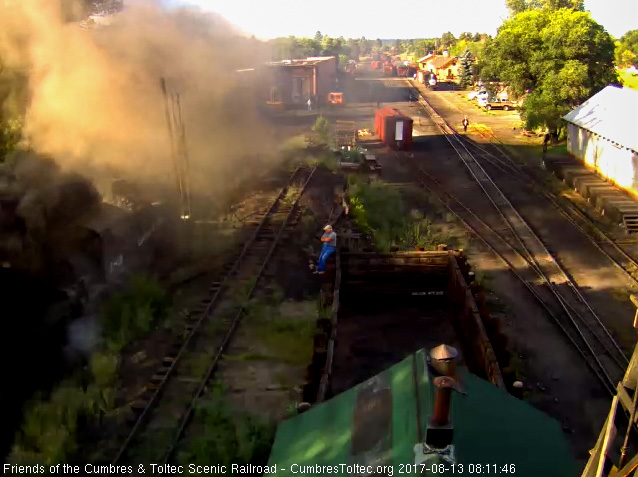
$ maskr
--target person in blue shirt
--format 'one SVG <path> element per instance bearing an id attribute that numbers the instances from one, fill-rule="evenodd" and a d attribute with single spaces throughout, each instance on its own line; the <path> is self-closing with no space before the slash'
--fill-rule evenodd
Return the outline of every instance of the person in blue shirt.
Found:
<path id="1" fill-rule="evenodd" d="M 336 251 L 336 244 L 337 236 L 333 229 L 331 225 L 326 225 L 324 228 L 324 233 L 321 239 L 321 241 L 323 244 L 321 252 L 319 257 L 317 269 L 314 273 L 318 274 L 322 274 L 325 272 L 326 262 L 329 257 Z"/>

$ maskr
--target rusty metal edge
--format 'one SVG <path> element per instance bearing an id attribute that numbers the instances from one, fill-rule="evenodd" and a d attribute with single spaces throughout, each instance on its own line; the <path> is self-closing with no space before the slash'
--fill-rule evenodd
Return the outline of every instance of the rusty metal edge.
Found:
<path id="1" fill-rule="evenodd" d="M 330 382 L 335 343 L 337 331 L 338 315 L 340 302 L 341 266 L 341 253 L 339 248 L 336 255 L 336 266 L 335 281 L 333 291 L 333 299 L 331 315 L 331 329 L 327 349 L 326 363 L 324 367 L 317 394 L 316 403 L 320 403 L 325 401 Z"/>

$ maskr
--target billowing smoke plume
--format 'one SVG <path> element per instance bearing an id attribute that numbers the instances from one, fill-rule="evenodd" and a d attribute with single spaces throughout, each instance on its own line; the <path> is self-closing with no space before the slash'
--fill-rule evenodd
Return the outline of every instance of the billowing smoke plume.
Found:
<path id="1" fill-rule="evenodd" d="M 0 57 L 3 67 L 22 72 L 28 79 L 28 106 L 25 116 L 24 133 L 32 150 L 53 157 L 61 167 L 97 177 L 109 174 L 169 183 L 174 183 L 160 78 L 165 78 L 169 90 L 180 94 L 191 166 L 192 190 L 223 193 L 223 189 L 249 169 L 240 159 L 248 155 L 264 155 L 272 146 L 272 133 L 257 119 L 250 88 L 238 83 L 237 69 L 251 67 L 260 60 L 255 52 L 260 48 L 256 42 L 240 35 L 219 17 L 196 10 L 165 11 L 153 2 L 134 3 L 126 2 L 124 11 L 114 17 L 110 25 L 102 28 L 84 29 L 75 22 L 65 22 L 59 0 L 19 0 L 0 7 Z"/>

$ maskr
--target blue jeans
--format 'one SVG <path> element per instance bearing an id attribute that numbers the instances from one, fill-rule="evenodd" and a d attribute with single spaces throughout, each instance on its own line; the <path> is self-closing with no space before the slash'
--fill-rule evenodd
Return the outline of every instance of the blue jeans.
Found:
<path id="1" fill-rule="evenodd" d="M 321 272 L 325 271 L 326 263 L 327 259 L 335 252 L 336 248 L 334 246 L 324 243 L 319 257 L 317 271 Z"/>

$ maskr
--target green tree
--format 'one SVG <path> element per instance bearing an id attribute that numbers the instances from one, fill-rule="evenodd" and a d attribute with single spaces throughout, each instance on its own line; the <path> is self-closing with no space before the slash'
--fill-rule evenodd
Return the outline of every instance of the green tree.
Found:
<path id="1" fill-rule="evenodd" d="M 453 34 L 450 32 L 445 32 L 441 37 L 441 46 L 444 48 L 449 48 L 454 45 L 457 41 Z"/>
<path id="2" fill-rule="evenodd" d="M 379 49 L 383 47 L 383 43 L 381 39 L 379 38 L 377 38 L 376 41 L 376 45 Z"/>
<path id="3" fill-rule="evenodd" d="M 270 40 L 269 45 L 272 50 L 272 56 L 274 61 L 295 58 L 301 57 L 303 53 L 300 50 L 297 39 L 293 36 L 281 37 Z"/>
<path id="4" fill-rule="evenodd" d="M 364 54 L 360 46 L 360 41 L 355 39 L 350 38 L 346 42 L 346 44 L 349 50 L 349 57 L 354 60 L 358 61 L 360 55 Z"/>
<path id="5" fill-rule="evenodd" d="M 530 91 L 522 108 L 522 114 L 530 129 L 539 126 L 558 127 L 562 115 L 610 83 L 617 83 L 618 79 L 614 67 L 614 43 L 609 34 L 586 13 L 565 9 L 554 11 L 543 9 L 524 12 L 504 22 L 495 39 L 487 43 L 482 74 L 488 79 L 499 80 L 508 84 L 512 95 L 517 98 Z"/>
<path id="6" fill-rule="evenodd" d="M 360 52 L 361 55 L 365 55 L 369 54 L 371 50 L 371 46 L 369 41 L 364 37 L 366 36 L 362 36 L 358 41 Z"/>
<path id="7" fill-rule="evenodd" d="M 638 65 L 638 29 L 634 30 L 631 30 L 624 34 L 617 43 L 616 50 L 616 63 L 620 66 Z"/>
<path id="8" fill-rule="evenodd" d="M 511 17 L 528 10 L 542 9 L 557 10 L 565 8 L 577 11 L 584 11 L 584 0 L 506 0 L 506 4 L 511 15 Z"/>
<path id="9" fill-rule="evenodd" d="M 298 45 L 300 48 L 304 57 L 308 57 L 315 56 L 319 55 L 321 51 L 321 43 L 316 41 L 315 39 L 307 38 L 302 38 L 297 40 Z"/>
<path id="10" fill-rule="evenodd" d="M 461 88 L 465 88 L 472 84 L 473 76 L 473 59 L 472 54 L 469 49 L 466 49 L 461 58 L 459 71 Z"/>
<path id="11" fill-rule="evenodd" d="M 316 42 L 321 43 L 323 39 L 323 36 L 321 32 L 319 31 L 318 30 L 315 34 L 314 39 Z"/>

